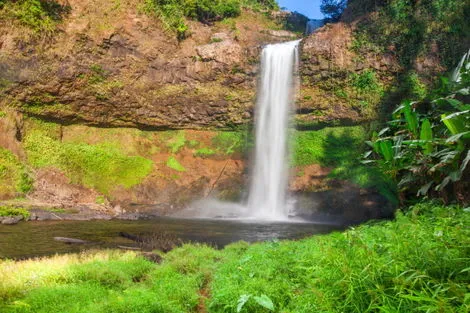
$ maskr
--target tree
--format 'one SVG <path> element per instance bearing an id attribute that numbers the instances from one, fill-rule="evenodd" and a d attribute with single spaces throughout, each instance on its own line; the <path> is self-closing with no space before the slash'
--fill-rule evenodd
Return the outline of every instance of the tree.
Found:
<path id="1" fill-rule="evenodd" d="M 320 8 L 321 11 L 325 17 L 325 20 L 333 22 L 335 22 L 339 20 L 343 12 L 347 5 L 348 0 L 322 0 L 322 2 Z"/>

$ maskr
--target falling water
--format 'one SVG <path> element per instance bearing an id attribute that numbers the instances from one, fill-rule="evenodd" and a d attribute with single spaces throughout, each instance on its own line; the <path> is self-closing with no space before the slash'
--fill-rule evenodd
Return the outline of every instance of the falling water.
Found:
<path id="1" fill-rule="evenodd" d="M 288 174 L 286 161 L 287 157 L 287 130 L 290 110 L 295 82 L 293 78 L 298 61 L 298 48 L 299 40 L 285 43 L 269 45 L 264 48 L 261 58 L 261 83 L 258 96 L 256 121 L 256 137 L 255 156 L 253 174 L 247 208 L 251 216 L 266 219 L 286 219 L 288 215 L 286 207 L 287 181 Z"/>

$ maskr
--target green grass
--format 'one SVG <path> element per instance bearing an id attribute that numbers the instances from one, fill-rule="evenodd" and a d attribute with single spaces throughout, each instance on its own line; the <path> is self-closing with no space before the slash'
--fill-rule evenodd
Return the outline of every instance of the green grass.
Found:
<path id="1" fill-rule="evenodd" d="M 405 213 L 398 212 L 396 220 L 370 223 L 341 232 L 316 236 L 296 241 L 275 241 L 253 244 L 242 242 L 231 244 L 220 251 L 203 245 L 187 244 L 164 255 L 162 264 L 158 265 L 145 260 L 134 252 L 107 251 L 58 256 L 24 261 L 0 261 L 0 312 L 197 312 L 199 304 L 204 303 L 208 312 L 237 312 L 237 306 L 240 312 L 269 312 L 268 307 L 273 306 L 274 312 L 334 312 L 356 313 L 379 312 L 433 312 L 462 313 L 470 310 L 469 287 L 470 212 L 459 207 L 424 203 L 411 208 Z"/>
<path id="2" fill-rule="evenodd" d="M 0 147 L 0 196 L 11 197 L 19 195 L 24 194 L 31 190 L 32 186 L 32 180 L 23 164 L 20 161 L 12 152 L 6 149 Z"/>
<path id="3" fill-rule="evenodd" d="M 313 164 L 319 164 L 325 166 L 334 166 L 338 165 L 344 160 L 357 159 L 358 155 L 363 149 L 366 138 L 366 132 L 362 126 L 353 126 L 349 127 L 328 127 L 315 131 L 296 131 L 293 135 L 293 152 L 294 156 L 292 162 L 292 166 L 299 166 Z"/>
<path id="4" fill-rule="evenodd" d="M 129 188 L 140 183 L 151 171 L 153 167 L 152 161 L 139 156 L 129 156 L 124 154 L 116 145 L 110 144 L 105 144 L 91 145 L 83 143 L 63 143 L 54 138 L 55 128 L 53 124 L 45 123 L 40 123 L 26 134 L 24 141 L 24 145 L 28 159 L 29 164 L 36 168 L 49 167 L 54 167 L 61 170 L 70 178 L 71 182 L 93 188 L 107 195 L 118 186 Z"/>
<path id="5" fill-rule="evenodd" d="M 0 217 L 13 216 L 23 216 L 25 219 L 29 217 L 30 215 L 29 211 L 27 209 L 16 207 L 4 206 L 0 206 Z"/>
<path id="6" fill-rule="evenodd" d="M 31 29 L 36 33 L 47 34 L 54 32 L 58 23 L 62 21 L 63 17 L 69 13 L 71 9 L 69 5 L 63 5 L 53 0 L 33 0 L 11 1 L 5 0 L 7 1 L 0 1 L 0 19 L 12 19 Z"/>
<path id="7" fill-rule="evenodd" d="M 170 156 L 167 161 L 166 164 L 166 166 L 170 168 L 179 172 L 185 172 L 186 170 L 177 160 L 174 156 Z"/>

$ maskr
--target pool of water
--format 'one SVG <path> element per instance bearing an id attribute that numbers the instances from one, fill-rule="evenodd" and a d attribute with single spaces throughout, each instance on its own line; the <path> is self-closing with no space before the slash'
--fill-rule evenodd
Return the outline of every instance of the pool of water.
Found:
<path id="1" fill-rule="evenodd" d="M 250 242 L 263 241 L 277 239 L 299 239 L 310 235 L 324 233 L 341 229 L 340 226 L 312 223 L 292 223 L 248 221 L 216 219 L 185 219 L 164 217 L 150 220 L 128 221 L 117 220 L 105 221 L 59 221 L 23 222 L 12 226 L 0 225 L 0 258 L 7 258 L 18 259 L 62 253 L 78 252 L 88 249 L 118 248 L 119 246 L 138 247 L 137 243 L 121 236 L 120 232 L 144 236 L 150 236 L 156 233 L 164 233 L 172 237 L 179 238 L 185 242 L 193 242 L 206 243 L 220 248 L 227 244 L 242 240 Z M 54 237 L 66 237 L 84 240 L 91 243 L 82 245 L 68 244 L 54 240 Z"/>

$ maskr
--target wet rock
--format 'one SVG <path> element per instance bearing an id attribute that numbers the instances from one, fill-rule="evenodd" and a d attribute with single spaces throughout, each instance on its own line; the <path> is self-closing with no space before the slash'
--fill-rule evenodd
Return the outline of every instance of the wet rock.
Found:
<path id="1" fill-rule="evenodd" d="M 14 216 L 10 217 L 4 217 L 1 222 L 1 224 L 6 225 L 12 225 L 16 224 L 22 220 L 23 220 L 23 216 Z"/>
<path id="2" fill-rule="evenodd" d="M 79 239 L 74 238 L 60 237 L 54 237 L 54 240 L 57 241 L 62 242 L 68 244 L 84 244 L 88 243 L 87 241 Z"/>

